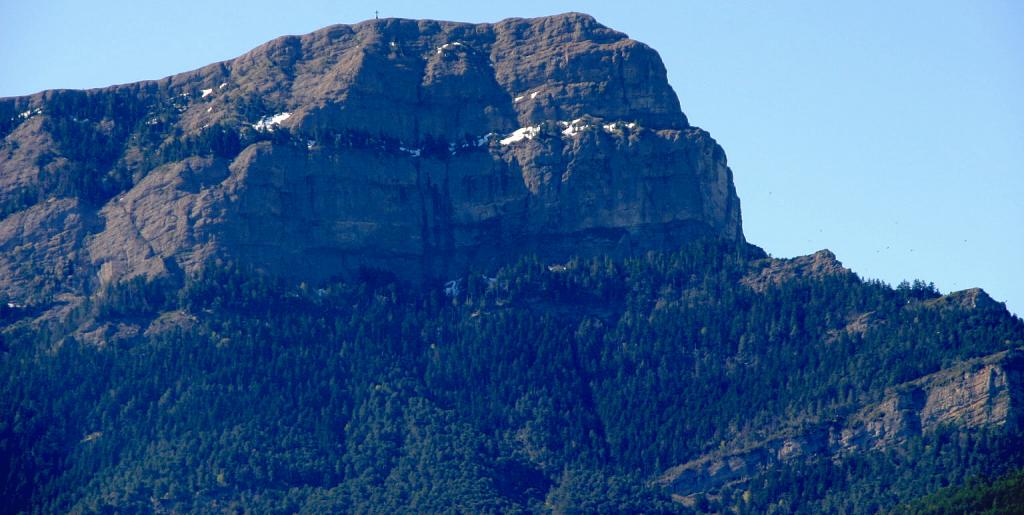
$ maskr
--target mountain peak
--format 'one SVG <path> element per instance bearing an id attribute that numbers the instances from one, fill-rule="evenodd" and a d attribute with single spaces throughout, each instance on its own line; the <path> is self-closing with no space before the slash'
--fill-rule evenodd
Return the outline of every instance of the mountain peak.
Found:
<path id="1" fill-rule="evenodd" d="M 412 279 L 443 278 L 471 266 L 488 268 L 524 252 L 559 261 L 571 255 L 626 255 L 647 249 L 667 248 L 704 234 L 743 241 L 738 201 L 724 152 L 707 133 L 688 124 L 656 51 L 582 13 L 567 14 L 480 24 L 390 18 L 328 27 L 305 35 L 279 37 L 237 58 L 163 79 L 88 91 L 50 91 L 28 97 L 0 99 L 4 153 L 0 154 L 0 202 L 5 225 L 21 216 L 57 220 L 32 234 L 0 229 L 4 247 L 76 235 L 59 249 L 35 248 L 24 257 L 0 256 L 0 268 L 13 271 L 25 258 L 37 261 L 52 275 L 70 266 L 79 284 L 114 281 L 139 275 L 191 273 L 213 258 L 246 263 L 275 274 L 315 280 L 373 267 L 390 270 Z M 33 278 L 10 274 L 3 285 L 28 294 Z M 52 214 L 50 199 L 67 199 L 76 217 Z"/>

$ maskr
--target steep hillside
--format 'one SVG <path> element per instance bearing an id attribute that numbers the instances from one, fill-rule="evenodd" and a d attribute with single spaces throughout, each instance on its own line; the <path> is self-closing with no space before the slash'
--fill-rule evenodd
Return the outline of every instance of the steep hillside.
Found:
<path id="1" fill-rule="evenodd" d="M 1017 349 L 970 360 L 891 388 L 880 402 L 871 403 L 849 415 L 834 418 L 812 428 L 804 428 L 738 449 L 720 451 L 668 470 L 658 481 L 681 498 L 691 503 L 695 494 L 707 495 L 726 485 L 743 484 L 781 464 L 801 463 L 810 460 L 838 460 L 860 452 L 900 447 L 909 440 L 952 427 L 962 430 L 997 428 L 1014 433 L 1019 432 L 1024 421 L 1024 350 Z"/>
<path id="2" fill-rule="evenodd" d="M 586 512 L 775 511 L 805 510 L 874 513 L 979 475 L 994 477 L 1024 465 L 1019 355 L 1024 345 L 1024 323 L 977 291 L 941 296 L 925 284 L 890 286 L 860 280 L 826 252 L 807 259 L 773 260 L 734 242 L 700 241 L 673 251 L 622 261 L 600 258 L 553 263 L 526 258 L 489 276 L 473 274 L 428 286 L 405 285 L 379 273 L 310 287 L 234 266 L 208 268 L 178 289 L 169 282 L 138 279 L 110 288 L 57 323 L 29 307 L 0 309 L 4 322 L 0 396 L 3 496 L 17 509 L 41 512 L 246 510 L 278 513 L 340 511 Z"/>

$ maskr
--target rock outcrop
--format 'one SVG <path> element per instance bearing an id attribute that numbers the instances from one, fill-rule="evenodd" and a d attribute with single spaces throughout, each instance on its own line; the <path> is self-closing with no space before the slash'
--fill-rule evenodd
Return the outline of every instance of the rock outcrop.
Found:
<path id="1" fill-rule="evenodd" d="M 853 274 L 850 270 L 843 266 L 834 253 L 827 249 L 823 249 L 813 254 L 786 259 L 766 258 L 760 262 L 753 272 L 744 277 L 741 282 L 756 291 L 762 292 L 773 285 L 777 285 L 795 278 L 815 278 L 830 275 Z"/>
<path id="2" fill-rule="evenodd" d="M 984 311 L 1002 311 L 1006 309 L 1005 304 L 995 300 L 980 288 L 972 288 L 954 292 L 937 298 L 926 301 L 924 305 L 929 308 L 950 309 L 975 310 Z"/>
<path id="3" fill-rule="evenodd" d="M 714 490 L 729 483 L 747 480 L 780 464 L 809 460 L 832 459 L 868 450 L 888 448 L 904 443 L 908 437 L 929 433 L 943 427 L 967 429 L 987 427 L 1002 427 L 1009 431 L 1018 431 L 1024 421 L 1024 350 L 1007 351 L 968 361 L 895 387 L 881 402 L 866 406 L 851 416 L 744 448 L 717 452 L 667 470 L 658 481 L 676 496 L 685 497 Z"/>
<path id="4" fill-rule="evenodd" d="M 281 37 L 238 58 L 160 80 L 86 92 L 52 91 L 0 101 L 0 215 L 55 220 L 69 202 L 84 212 L 47 225 L 28 239 L 37 241 L 52 233 L 83 244 L 61 250 L 77 263 L 78 282 L 102 283 L 135 276 L 192 272 L 215 257 L 239 261 L 278 274 L 312 280 L 353 273 L 363 267 L 387 269 L 407 278 L 446 277 L 470 267 L 487 267 L 527 251 L 557 260 L 572 254 L 626 254 L 646 249 L 671 247 L 696 235 L 713 235 L 743 242 L 739 203 L 723 150 L 707 133 L 688 124 L 656 51 L 581 14 L 480 24 L 390 19 L 329 27 L 307 35 Z M 11 295 L 29 295 L 31 277 L 8 273 L 0 286 Z M 19 235 L 0 231 L 0 246 L 17 245 Z M 4 270 L 19 266 L 18 258 L 2 257 Z"/>

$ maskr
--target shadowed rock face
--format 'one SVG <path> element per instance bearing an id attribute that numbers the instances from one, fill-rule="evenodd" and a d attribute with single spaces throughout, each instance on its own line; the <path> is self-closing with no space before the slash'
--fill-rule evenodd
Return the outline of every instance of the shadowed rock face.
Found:
<path id="1" fill-rule="evenodd" d="M 707 133 L 687 123 L 656 51 L 579 13 L 549 17 L 478 24 L 390 19 L 329 27 L 308 35 L 281 37 L 238 58 L 165 79 L 86 92 L 45 92 L 29 97 L 0 100 L 0 117 L 7 116 L 0 153 L 0 197 L 7 226 L 15 216 L 36 221 L 38 235 L 9 230 L 0 231 L 0 246 L 47 237 L 74 259 L 78 283 L 193 271 L 215 258 L 232 259 L 287 276 L 308 279 L 350 274 L 364 266 L 391 270 L 406 278 L 446 277 L 470 267 L 487 267 L 529 251 L 554 260 L 573 254 L 624 254 L 672 246 L 697 235 L 715 235 L 743 242 L 739 203 L 724 152 Z M 102 182 L 91 197 L 55 179 L 63 175 L 129 177 L 120 188 Z M 30 295 L 29 278 L 13 274 L 0 279 L 10 296 Z M 239 148 L 205 147 L 188 141 L 208 141 L 212 130 L 237 138 Z M 80 149 L 74 141 L 101 141 L 104 154 Z M 0 269 L 16 269 L 19 257 L 6 252 L 0 259 Z M 74 202 L 46 202 L 63 196 Z"/>

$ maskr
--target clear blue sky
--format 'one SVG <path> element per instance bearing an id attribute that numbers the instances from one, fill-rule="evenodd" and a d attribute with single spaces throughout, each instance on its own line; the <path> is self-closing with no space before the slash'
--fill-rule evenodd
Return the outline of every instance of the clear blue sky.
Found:
<path id="1" fill-rule="evenodd" d="M 321 1 L 50 1 L 0 0 L 0 96 L 26 94 L 49 88 L 85 88 L 161 77 L 239 55 L 274 36 L 305 33 L 332 23 L 353 23 L 372 17 L 376 8 L 384 16 L 485 22 L 574 11 L 592 13 L 598 20 L 656 48 L 664 59 L 672 83 L 691 122 L 710 131 L 725 148 L 736 177 L 748 239 L 778 257 L 792 257 L 828 247 L 861 276 L 891 282 L 916 278 L 934 281 L 943 292 L 981 286 L 1020 315 L 1024 309 L 1024 2 L 1009 0 L 855 1 L 842 6 L 820 1 L 725 2 L 711 1 L 645 2 L 579 2 L 518 0 L 489 6 L 489 2 L 393 1 L 363 2 Z"/>

